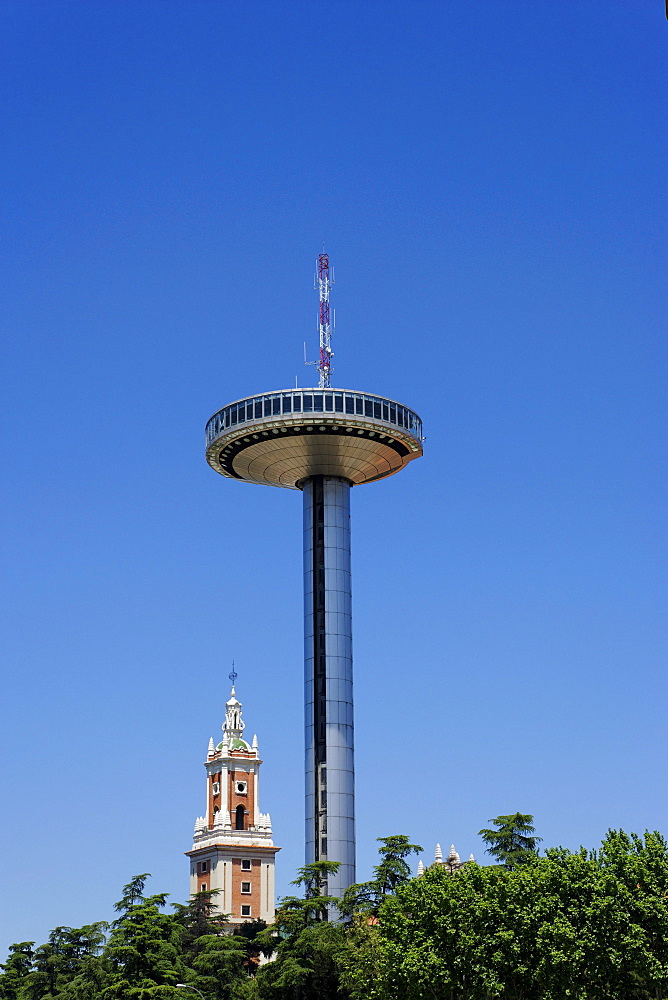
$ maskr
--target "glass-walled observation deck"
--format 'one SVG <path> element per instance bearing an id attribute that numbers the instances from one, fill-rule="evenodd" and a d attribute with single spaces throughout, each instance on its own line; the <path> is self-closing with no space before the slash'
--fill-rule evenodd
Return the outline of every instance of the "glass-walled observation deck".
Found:
<path id="1" fill-rule="evenodd" d="M 303 415 L 311 419 L 319 414 L 331 418 L 340 413 L 343 423 L 348 418 L 357 421 L 386 424 L 412 437 L 421 444 L 422 440 L 422 422 L 416 413 L 395 401 L 364 393 L 332 389 L 292 389 L 273 392 L 236 401 L 224 407 L 212 416 L 206 426 L 206 443 L 207 447 L 219 436 L 230 429 L 267 420 L 275 421 L 284 418 L 294 419 Z"/>

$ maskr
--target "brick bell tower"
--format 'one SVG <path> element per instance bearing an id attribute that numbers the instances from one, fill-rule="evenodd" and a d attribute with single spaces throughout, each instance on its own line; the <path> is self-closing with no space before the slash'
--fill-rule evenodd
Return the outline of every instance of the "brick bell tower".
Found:
<path id="1" fill-rule="evenodd" d="M 237 700 L 234 685 L 227 703 L 222 742 L 217 745 L 210 739 L 205 767 L 207 772 L 207 800 L 206 815 L 196 819 L 192 849 L 186 853 L 190 860 L 190 894 L 205 891 L 220 890 L 215 899 L 215 910 L 229 915 L 230 925 L 259 919 L 272 923 L 275 912 L 275 854 L 281 849 L 273 845 L 270 815 L 259 811 L 259 772 L 262 761 L 259 757 L 257 735 L 250 746 L 242 737 L 245 725 L 242 719 L 242 704 Z"/>

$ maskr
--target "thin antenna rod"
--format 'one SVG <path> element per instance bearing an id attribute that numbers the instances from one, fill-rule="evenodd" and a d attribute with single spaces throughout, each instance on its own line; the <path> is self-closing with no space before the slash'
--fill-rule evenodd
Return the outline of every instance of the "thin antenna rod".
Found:
<path id="1" fill-rule="evenodd" d="M 331 346 L 332 325 L 330 321 L 330 304 L 329 300 L 330 290 L 333 280 L 330 276 L 329 255 L 324 252 L 317 257 L 317 280 L 319 292 L 319 359 L 317 366 L 319 373 L 319 388 L 330 388 L 330 376 L 332 371 L 331 360 L 333 353 Z"/>

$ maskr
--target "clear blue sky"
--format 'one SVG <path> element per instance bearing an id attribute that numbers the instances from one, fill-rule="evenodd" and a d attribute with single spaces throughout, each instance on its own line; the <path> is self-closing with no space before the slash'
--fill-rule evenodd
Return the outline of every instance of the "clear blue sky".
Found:
<path id="1" fill-rule="evenodd" d="M 153 872 L 152 889 L 185 900 L 192 825 L 203 809 L 205 745 L 221 729 L 232 658 L 250 734 L 257 732 L 264 758 L 262 808 L 271 811 L 279 854 L 278 890 L 283 894 L 302 859 L 301 495 L 222 480 L 204 462 L 203 423 L 222 404 L 246 394 L 314 380 L 302 363 L 303 340 L 316 347 L 315 255 L 325 240 L 336 272 L 335 384 L 396 397 L 421 413 L 427 436 L 424 458 L 393 479 L 353 490 L 354 587 L 359 877 L 368 878 L 378 836 L 405 832 L 431 855 L 436 842 L 485 858 L 477 830 L 498 813 L 532 812 L 545 845 L 595 846 L 609 826 L 666 832 L 665 501 L 659 462 L 665 430 L 666 119 L 666 20 L 660 0 L 507 0 L 276 2 L 44 2 L 5 0 L 0 9 L 4 212 L 4 581 L 0 961 L 10 941 L 44 940 L 50 928 L 108 918 L 122 885 L 138 872 Z"/>

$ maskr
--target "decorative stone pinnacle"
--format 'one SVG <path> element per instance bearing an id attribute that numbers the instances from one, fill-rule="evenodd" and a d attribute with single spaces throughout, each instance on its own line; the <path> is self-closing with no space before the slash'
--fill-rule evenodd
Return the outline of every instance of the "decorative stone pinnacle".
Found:
<path id="1" fill-rule="evenodd" d="M 242 719 L 242 705 L 236 698 L 234 685 L 232 686 L 230 699 L 226 702 L 226 717 L 223 729 L 225 735 L 228 739 L 233 738 L 240 739 L 245 728 L 245 724 Z"/>
<path id="2" fill-rule="evenodd" d="M 435 850 L 434 859 L 435 863 L 442 863 L 443 859 L 441 847 L 437 842 Z"/>
<path id="3" fill-rule="evenodd" d="M 418 862 L 417 871 L 417 876 L 419 877 L 423 875 L 424 873 L 424 867 L 423 863 L 420 859 Z"/>

